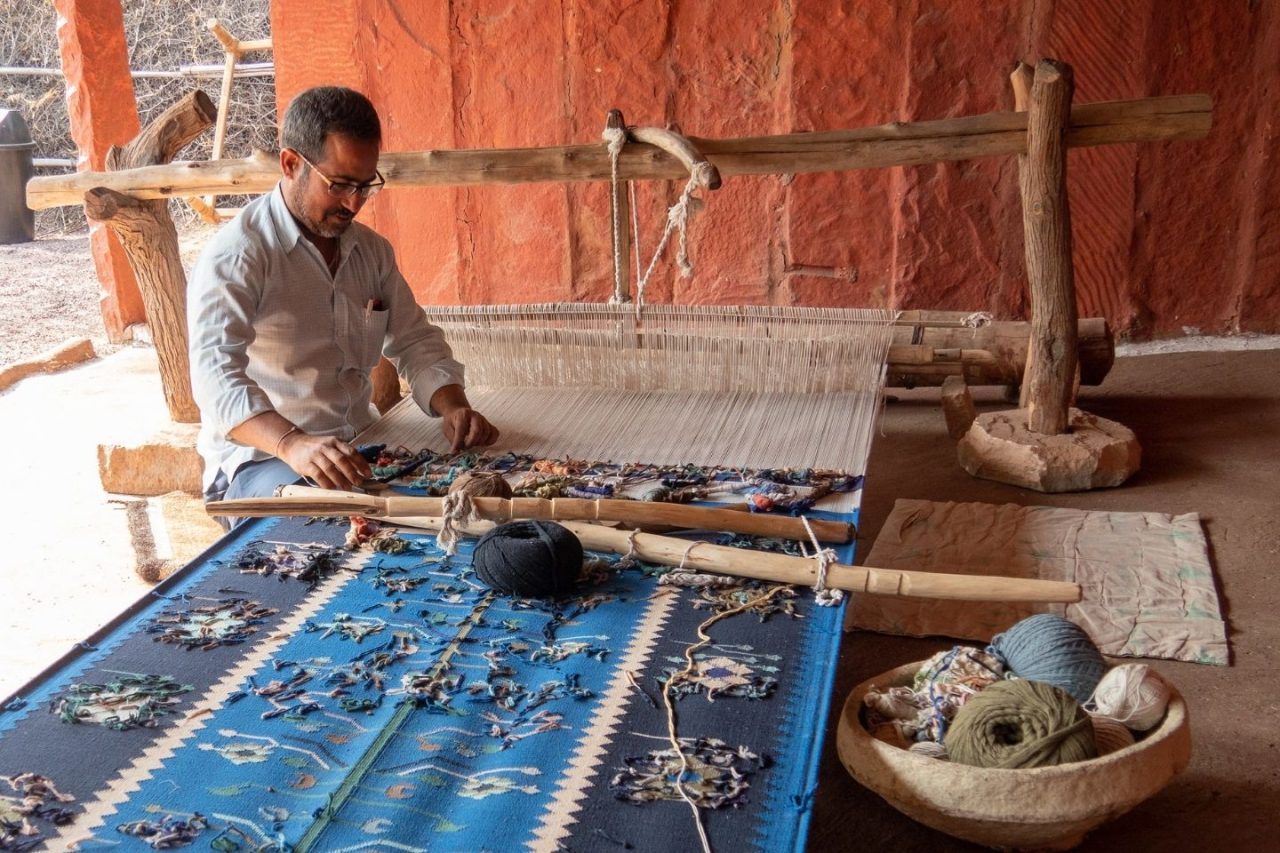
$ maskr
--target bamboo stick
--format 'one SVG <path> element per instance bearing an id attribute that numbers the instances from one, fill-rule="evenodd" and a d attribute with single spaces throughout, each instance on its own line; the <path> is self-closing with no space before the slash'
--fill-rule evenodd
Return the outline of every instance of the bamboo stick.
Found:
<path id="1" fill-rule="evenodd" d="M 691 141 L 724 176 L 748 174 L 789 174 L 921 164 L 1023 153 L 1027 150 L 1027 113 L 999 112 L 975 116 L 847 130 L 719 140 L 690 137 Z M 384 153 L 378 166 L 391 186 L 506 184 L 537 182 L 609 181 L 609 157 L 603 146 L 592 144 L 543 148 Z M 143 198 L 268 191 L 279 178 L 278 166 L 268 154 L 244 160 L 175 163 L 167 166 L 113 173 L 88 172 L 35 178 L 27 184 L 27 205 L 34 210 L 80 203 L 85 191 L 100 185 Z M 1204 138 L 1212 125 L 1212 98 L 1199 94 L 1086 104 L 1073 108 L 1066 143 L 1072 147 L 1120 143 Z M 688 173 L 678 159 L 650 145 L 627 145 L 620 161 L 620 179 L 678 179 Z"/>
<path id="2" fill-rule="evenodd" d="M 643 560 L 671 566 L 683 566 L 691 572 L 712 573 L 812 587 L 817 577 L 817 563 L 815 559 L 729 547 L 635 531 L 620 530 L 586 522 L 563 521 L 559 523 L 575 534 L 587 550 L 633 555 Z M 833 563 L 827 567 L 826 587 L 851 592 L 956 600 L 1025 602 L 1034 603 L 1074 603 L 1081 600 L 1081 587 L 1074 583 L 1033 579 L 902 571 Z M 412 516 L 383 519 L 394 525 L 438 531 L 444 523 L 442 517 Z M 462 533 L 478 537 L 495 526 L 492 522 L 480 522 L 454 527 Z M 310 495 L 320 490 L 297 486 L 284 487 L 283 496 Z M 344 494 L 329 492 L 325 496 Z"/>
<path id="3" fill-rule="evenodd" d="M 474 497 L 471 502 L 480 518 L 503 521 L 518 519 L 561 520 L 580 519 L 619 522 L 640 526 L 654 525 L 731 531 L 746 534 L 806 541 L 810 538 L 803 521 L 797 517 L 679 504 L 628 500 L 557 498 L 522 498 Z M 355 493 L 311 490 L 301 494 L 269 498 L 248 498 L 211 502 L 206 506 L 210 514 L 228 516 L 280 516 L 359 515 L 374 518 L 444 515 L 444 498 L 391 495 L 379 496 Z M 854 526 L 843 522 L 815 519 L 808 523 L 819 541 L 845 543 L 852 540 Z"/>

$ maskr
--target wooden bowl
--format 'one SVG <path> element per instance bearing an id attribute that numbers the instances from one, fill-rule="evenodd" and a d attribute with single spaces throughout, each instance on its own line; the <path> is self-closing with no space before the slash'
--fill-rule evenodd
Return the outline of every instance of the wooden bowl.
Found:
<path id="1" fill-rule="evenodd" d="M 968 841 L 998 849 L 1067 850 L 1079 844 L 1087 832 L 1122 814 L 1161 790 L 1190 763 L 1191 743 L 1186 704 L 1180 694 L 1171 688 L 1172 698 L 1164 720 L 1136 744 L 1093 760 L 1034 769 L 989 769 L 956 764 L 909 752 L 873 738 L 862 723 L 863 696 L 873 688 L 909 684 L 924 661 L 895 668 L 858 685 L 848 696 L 837 729 L 837 747 L 842 762 L 852 776 L 904 814 L 932 828 Z"/>

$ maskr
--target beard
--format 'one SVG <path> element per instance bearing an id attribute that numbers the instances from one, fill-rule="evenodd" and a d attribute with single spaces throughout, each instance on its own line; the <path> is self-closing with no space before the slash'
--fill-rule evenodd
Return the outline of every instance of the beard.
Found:
<path id="1" fill-rule="evenodd" d="M 292 187 L 289 200 L 290 205 L 302 226 L 312 233 L 322 238 L 335 239 L 341 236 L 349 227 L 354 218 L 354 214 L 344 207 L 339 205 L 322 212 L 319 219 L 313 218 L 306 208 L 306 191 L 302 183 L 298 182 Z"/>

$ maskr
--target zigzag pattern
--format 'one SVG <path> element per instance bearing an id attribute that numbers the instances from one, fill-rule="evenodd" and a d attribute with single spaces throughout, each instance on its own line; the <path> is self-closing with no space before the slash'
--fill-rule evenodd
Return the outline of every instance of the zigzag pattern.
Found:
<path id="1" fill-rule="evenodd" d="M 598 766 L 616 730 L 630 698 L 631 685 L 621 674 L 627 671 L 643 671 L 673 607 L 680 599 L 680 595 L 661 595 L 652 599 L 638 623 L 638 628 L 618 666 L 619 676 L 602 696 L 594 715 L 594 722 L 579 741 L 532 837 L 526 844 L 529 850 L 544 853 L 564 849 L 559 843 L 569 836 L 589 784 L 596 775 Z"/>
<path id="2" fill-rule="evenodd" d="M 168 730 L 104 787 L 74 822 L 62 828 L 57 837 L 61 839 L 75 831 L 78 837 L 68 840 L 66 850 L 78 850 L 82 844 L 97 840 L 92 835 L 152 774 L 204 728 L 213 715 L 212 710 L 224 705 L 228 697 L 241 686 L 246 678 L 271 659 L 279 648 L 301 629 L 302 625 L 328 604 L 347 583 L 356 577 L 358 570 L 336 572 L 317 586 L 304 603 L 278 625 L 274 634 L 253 646 L 253 650 L 204 693 L 186 718 Z M 377 554 L 370 553 L 354 564 L 352 569 L 361 568 Z"/>

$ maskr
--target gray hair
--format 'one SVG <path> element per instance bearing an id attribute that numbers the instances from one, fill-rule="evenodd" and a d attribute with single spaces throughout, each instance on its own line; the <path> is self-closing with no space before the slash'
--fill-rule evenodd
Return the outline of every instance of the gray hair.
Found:
<path id="1" fill-rule="evenodd" d="M 323 159 L 326 138 L 330 134 L 338 134 L 364 141 L 381 142 L 381 127 L 377 112 L 366 96 L 349 88 L 332 86 L 322 86 L 304 90 L 293 99 L 287 109 L 282 123 L 281 140 L 282 147 L 294 149 L 313 162 Z"/>

